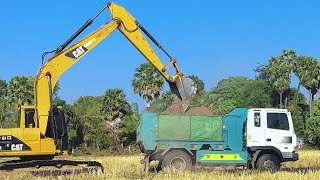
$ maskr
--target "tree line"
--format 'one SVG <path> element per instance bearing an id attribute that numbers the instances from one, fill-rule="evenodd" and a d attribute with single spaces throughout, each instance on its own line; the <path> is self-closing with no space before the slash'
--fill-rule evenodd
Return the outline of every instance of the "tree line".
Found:
<path id="1" fill-rule="evenodd" d="M 205 84 L 198 76 L 194 75 L 188 76 L 198 84 L 197 92 L 190 106 L 193 107 L 204 106 L 208 108 L 215 114 L 224 115 L 236 107 L 259 108 L 286 108 L 291 111 L 296 133 L 299 137 L 308 139 L 309 143 L 320 144 L 320 107 L 320 101 L 315 97 L 320 87 L 320 64 L 316 58 L 308 56 L 298 55 L 294 50 L 284 50 L 280 55 L 272 56 L 267 64 L 260 65 L 253 70 L 258 74 L 253 80 L 246 77 L 231 77 L 221 80 L 214 86 L 206 89 Z M 67 123 L 69 138 L 69 144 L 72 149 L 87 152 L 99 151 L 108 149 L 114 152 L 119 152 L 122 148 L 135 142 L 135 129 L 140 117 L 137 103 L 129 103 L 123 90 L 115 88 L 106 90 L 104 94 L 100 96 L 82 96 L 70 105 L 57 96 L 58 92 L 60 88 L 58 83 L 54 91 L 54 97 L 53 104 L 63 106 Z M 176 97 L 169 91 L 162 91 L 165 81 L 150 63 L 143 63 L 134 71 L 132 82 L 132 88 L 134 92 L 143 98 L 146 103 L 146 108 L 143 110 L 160 113 L 168 107 Z M 33 77 L 29 76 L 17 76 L 8 81 L 0 80 L 0 124 L 1 128 L 15 127 L 18 119 L 17 108 L 20 104 L 33 104 Z M 290 87 L 292 76 L 296 76 L 299 81 L 299 87 Z M 308 101 L 303 93 L 300 92 L 301 87 L 305 87 L 308 91 Z"/>

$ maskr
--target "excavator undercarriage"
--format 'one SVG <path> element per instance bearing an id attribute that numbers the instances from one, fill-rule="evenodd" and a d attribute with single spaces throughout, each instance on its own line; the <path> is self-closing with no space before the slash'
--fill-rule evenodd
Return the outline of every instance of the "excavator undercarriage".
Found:
<path id="1" fill-rule="evenodd" d="M 18 170 L 23 171 L 35 176 L 56 176 L 72 174 L 87 173 L 103 173 L 104 171 L 102 164 L 96 161 L 85 161 L 63 160 L 31 160 L 27 161 L 19 160 L 8 160 L 10 161 L 5 161 L 0 163 L 0 170 L 11 171 Z"/>

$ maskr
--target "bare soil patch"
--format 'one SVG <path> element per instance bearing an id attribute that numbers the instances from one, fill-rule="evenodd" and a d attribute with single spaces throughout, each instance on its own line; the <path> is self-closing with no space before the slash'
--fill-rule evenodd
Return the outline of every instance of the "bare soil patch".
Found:
<path id="1" fill-rule="evenodd" d="M 206 107 L 200 106 L 202 107 L 194 107 L 187 109 L 187 110 L 184 114 L 182 106 L 181 101 L 179 98 L 176 98 L 168 108 L 160 114 L 164 114 L 181 115 L 190 115 L 207 116 L 212 116 L 213 114 L 211 110 Z"/>

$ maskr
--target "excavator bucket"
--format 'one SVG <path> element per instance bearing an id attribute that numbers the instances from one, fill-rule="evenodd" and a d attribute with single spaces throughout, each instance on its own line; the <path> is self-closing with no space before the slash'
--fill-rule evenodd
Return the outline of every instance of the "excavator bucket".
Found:
<path id="1" fill-rule="evenodd" d="M 197 91 L 197 86 L 195 82 L 192 79 L 184 77 L 185 76 L 179 76 L 181 77 L 177 77 L 174 82 L 169 83 L 170 87 L 171 90 L 173 94 L 177 95 L 178 98 L 181 99 L 182 103 L 182 107 L 184 112 L 186 111 L 192 99 L 196 93 Z"/>

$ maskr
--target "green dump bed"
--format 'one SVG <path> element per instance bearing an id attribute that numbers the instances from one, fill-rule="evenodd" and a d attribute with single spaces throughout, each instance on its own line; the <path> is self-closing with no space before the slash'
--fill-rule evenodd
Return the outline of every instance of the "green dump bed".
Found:
<path id="1" fill-rule="evenodd" d="M 159 115 L 158 124 L 158 140 L 163 141 L 222 141 L 222 116 L 191 116 L 169 115 Z"/>

